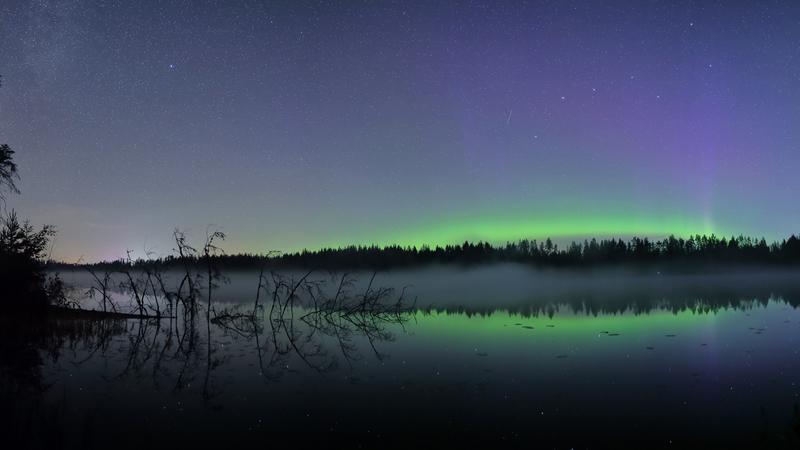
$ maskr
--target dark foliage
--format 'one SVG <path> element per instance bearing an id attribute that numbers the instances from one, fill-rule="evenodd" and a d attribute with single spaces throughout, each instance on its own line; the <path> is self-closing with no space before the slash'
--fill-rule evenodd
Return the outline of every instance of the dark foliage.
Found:
<path id="1" fill-rule="evenodd" d="M 588 240 L 572 243 L 563 249 L 549 239 L 539 243 L 535 240 L 523 240 L 496 247 L 484 242 L 432 247 L 368 246 L 354 246 L 272 255 L 237 254 L 212 256 L 219 268 L 240 269 L 267 267 L 277 268 L 354 269 L 379 269 L 431 264 L 470 264 L 494 262 L 518 262 L 547 267 L 591 267 L 626 264 L 641 266 L 659 265 L 685 269 L 697 267 L 752 264 L 767 265 L 787 265 L 800 263 L 800 239 L 794 235 L 782 241 L 768 244 L 764 238 L 757 239 L 742 236 L 726 238 L 713 235 L 698 235 L 687 238 L 670 237 L 660 240 L 636 237 L 628 241 L 618 239 Z M 199 255 L 171 256 L 159 260 L 167 268 L 183 268 L 187 263 L 192 265 L 201 263 Z M 144 260 L 138 261 L 119 260 L 91 265 L 116 270 L 149 264 Z M 52 268 L 69 267 L 69 265 L 50 262 Z"/>
<path id="2" fill-rule="evenodd" d="M 4 199 L 3 195 L 6 190 L 14 193 L 18 193 L 15 181 L 18 177 L 16 164 L 13 160 L 14 151 L 6 144 L 0 144 L 0 199 Z"/>
<path id="3" fill-rule="evenodd" d="M 44 259 L 49 239 L 54 235 L 54 229 L 47 225 L 36 231 L 27 221 L 21 223 L 16 214 L 12 211 L 0 220 L 0 302 L 4 310 L 13 309 L 42 309 L 49 303 L 50 293 L 56 300 L 63 298 L 63 285 L 58 278 L 48 279 L 44 271 Z"/>
<path id="4" fill-rule="evenodd" d="M 44 269 L 45 253 L 50 239 L 55 233 L 54 227 L 46 225 L 36 231 L 29 222 L 20 220 L 15 212 L 11 211 L 0 218 L 0 307 L 2 311 L 17 310 L 43 310 L 51 301 L 60 304 L 66 303 L 63 282 L 57 277 L 47 279 Z M 7 144 L 1 144 L 0 149 L 0 200 L 5 210 L 5 192 L 19 193 L 14 182 L 18 177 L 16 164 L 13 160 L 13 152 Z"/>

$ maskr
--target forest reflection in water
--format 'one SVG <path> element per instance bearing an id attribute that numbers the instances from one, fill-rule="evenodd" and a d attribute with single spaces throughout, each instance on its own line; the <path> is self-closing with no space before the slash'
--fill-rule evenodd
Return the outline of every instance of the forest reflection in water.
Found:
<path id="1" fill-rule="evenodd" d="M 213 314 L 160 319 L 88 320 L 66 317 L 27 321 L 5 319 L 0 329 L 5 436 L 19 448 L 99 447 L 124 435 L 123 447 L 143 445 L 157 436 L 160 443 L 221 443 L 242 439 L 264 439 L 359 447 L 424 440 L 452 446 L 459 442 L 501 442 L 513 447 L 536 441 L 578 447 L 598 442 L 672 444 L 706 442 L 791 448 L 798 444 L 800 385 L 800 314 L 790 284 L 741 288 L 742 295 L 731 295 L 732 284 L 709 297 L 712 286 L 700 283 L 702 291 L 680 290 L 680 296 L 636 292 L 604 298 L 577 295 L 562 302 L 535 302 L 499 308 L 451 305 L 436 307 L 403 291 L 353 285 L 349 293 L 338 298 L 335 282 L 326 289 L 310 286 L 292 302 L 261 296 L 258 304 L 212 303 Z"/>

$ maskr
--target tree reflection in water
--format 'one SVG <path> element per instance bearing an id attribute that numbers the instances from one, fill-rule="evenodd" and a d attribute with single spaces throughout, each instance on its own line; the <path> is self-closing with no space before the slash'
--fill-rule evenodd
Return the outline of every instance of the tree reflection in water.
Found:
<path id="1" fill-rule="evenodd" d="M 382 346 L 419 315 L 434 311 L 447 314 L 492 315 L 494 310 L 417 308 L 415 299 L 410 299 L 405 290 L 374 286 L 374 275 L 365 288 L 356 289 L 355 277 L 347 274 L 331 275 L 323 281 L 311 278 L 310 273 L 293 276 L 261 272 L 259 276 L 253 303 L 248 306 L 226 306 L 223 302 L 198 302 L 206 292 L 201 288 L 170 291 L 165 287 L 155 289 L 160 294 L 161 316 L 111 319 L 89 319 L 64 311 L 47 318 L 4 318 L 0 328 L 0 381 L 4 414 L 3 431 L 14 448 L 63 448 L 65 432 L 91 441 L 92 418 L 86 418 L 85 431 L 66 430 L 68 411 L 66 399 L 44 402 L 43 396 L 50 388 L 41 368 L 48 360 L 76 367 L 114 360 L 104 378 L 110 382 L 151 384 L 156 390 L 180 393 L 182 399 L 197 398 L 210 411 L 221 408 L 226 390 L 241 391 L 226 380 L 221 369 L 239 370 L 243 360 L 255 364 L 259 377 L 267 383 L 276 383 L 288 374 L 296 374 L 295 365 L 302 364 L 311 373 L 328 373 L 339 367 L 341 361 L 351 368 L 366 358 L 380 362 L 387 356 Z M 639 295 L 627 299 L 618 297 L 608 302 L 566 299 L 566 303 L 522 307 L 510 313 L 521 316 L 550 316 L 564 312 L 592 315 L 603 314 L 646 314 L 651 311 L 694 311 L 700 314 L 712 313 L 722 308 L 747 311 L 767 305 L 771 297 L 759 297 L 736 301 L 727 296 L 711 297 L 693 296 L 642 301 Z M 146 311 L 152 294 L 140 289 L 138 295 Z M 245 347 L 253 347 L 255 357 L 238 358 Z M 200 286 L 196 275 L 192 273 L 192 280 L 182 284 Z M 226 351 L 231 339 L 237 342 L 236 351 Z M 799 423 L 796 414 L 792 428 Z M 765 440 L 773 439 L 765 432 Z"/>

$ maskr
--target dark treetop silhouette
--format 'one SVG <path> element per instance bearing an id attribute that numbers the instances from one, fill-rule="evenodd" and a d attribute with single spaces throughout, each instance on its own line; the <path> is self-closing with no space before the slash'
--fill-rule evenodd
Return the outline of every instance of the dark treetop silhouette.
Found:
<path id="1" fill-rule="evenodd" d="M 710 266 L 741 265 L 746 264 L 789 265 L 800 263 L 800 240 L 794 235 L 779 242 L 768 244 L 765 239 L 740 236 L 724 237 L 698 235 L 687 238 L 671 236 L 660 241 L 636 237 L 626 242 L 620 239 L 585 240 L 581 243 L 573 242 L 565 248 L 560 248 L 549 239 L 542 242 L 524 239 L 501 246 L 495 246 L 483 242 L 431 247 L 369 246 L 353 246 L 273 255 L 238 254 L 232 255 L 214 255 L 215 263 L 221 268 L 256 268 L 260 267 L 334 269 L 378 269 L 440 263 L 463 263 L 468 264 L 506 261 L 556 267 L 594 267 L 608 265 L 632 264 L 639 266 L 666 266 L 678 270 L 706 269 Z M 152 264 L 152 261 L 124 259 L 111 262 L 102 262 L 84 266 L 104 268 L 118 268 Z M 178 255 L 163 258 L 157 261 L 166 267 L 176 267 L 197 263 L 198 257 Z M 67 268 L 75 265 L 51 261 L 50 268 Z"/>
<path id="2" fill-rule="evenodd" d="M 18 190 L 15 184 L 15 180 L 18 179 L 17 166 L 13 159 L 14 151 L 6 144 L 0 144 L 0 199 L 4 199 L 5 191 L 10 191 L 18 194 Z"/>
<path id="3" fill-rule="evenodd" d="M 52 226 L 46 225 L 37 231 L 26 221 L 21 221 L 14 211 L 4 212 L 0 220 L 0 302 L 3 308 L 12 309 L 42 309 L 49 303 L 57 303 L 64 300 L 63 286 L 59 277 L 47 277 L 43 262 L 49 241 L 56 231 Z M 16 164 L 13 160 L 13 150 L 4 143 L 0 148 L 0 199 L 5 210 L 5 192 L 18 193 L 15 181 L 18 177 Z"/>

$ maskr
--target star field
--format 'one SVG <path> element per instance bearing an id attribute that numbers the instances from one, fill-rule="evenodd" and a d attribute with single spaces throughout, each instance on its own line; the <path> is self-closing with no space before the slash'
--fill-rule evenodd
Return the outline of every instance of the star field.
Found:
<path id="1" fill-rule="evenodd" d="M 359 243 L 431 245 L 482 239 L 497 242 L 521 238 L 687 234 L 708 232 L 754 234 L 776 240 L 798 230 L 800 180 L 794 175 L 800 162 L 800 7 L 796 2 L 470 1 L 414 2 L 10 1 L 0 3 L 0 141 L 13 146 L 20 167 L 22 195 L 10 198 L 9 205 L 36 223 L 53 223 L 60 229 L 52 255 L 64 260 L 118 258 L 128 248 L 169 254 L 171 230 L 179 226 L 199 238 L 212 223 L 228 232 L 227 251 L 262 252 Z"/>

